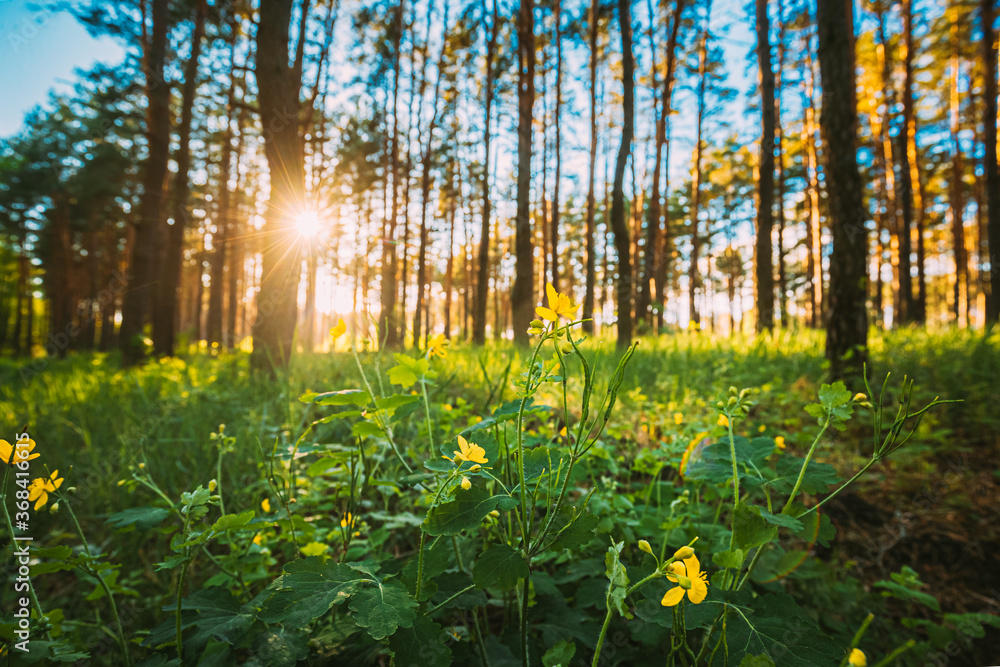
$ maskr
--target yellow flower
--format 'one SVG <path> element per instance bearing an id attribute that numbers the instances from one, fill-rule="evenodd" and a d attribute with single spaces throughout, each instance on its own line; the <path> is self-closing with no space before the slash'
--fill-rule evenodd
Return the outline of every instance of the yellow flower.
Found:
<path id="1" fill-rule="evenodd" d="M 479 464 L 486 464 L 488 461 L 485 455 L 485 450 L 481 447 L 475 444 L 470 444 L 460 435 L 456 437 L 461 451 L 454 451 L 454 458 L 443 456 L 443 458 L 451 461 L 457 465 L 461 465 L 462 462 L 467 461 Z"/>
<path id="2" fill-rule="evenodd" d="M 463 476 L 460 484 L 462 489 L 466 491 L 470 489 L 472 485 L 470 480 L 466 477 Z"/>
<path id="3" fill-rule="evenodd" d="M 847 662 L 853 667 L 866 667 L 867 663 L 866 656 L 861 650 L 856 648 L 852 649 Z"/>
<path id="4" fill-rule="evenodd" d="M 727 415 L 720 414 L 717 421 L 717 425 L 725 427 L 729 427 L 729 421 Z"/>
<path id="5" fill-rule="evenodd" d="M 257 533 L 254 537 L 252 542 L 258 546 L 262 544 L 262 538 L 260 533 Z"/>
<path id="6" fill-rule="evenodd" d="M 337 323 L 334 327 L 330 329 L 330 335 L 333 341 L 335 341 L 341 336 L 346 333 L 346 324 L 342 318 L 340 318 Z"/>
<path id="7" fill-rule="evenodd" d="M 438 334 L 429 340 L 428 345 L 427 353 L 429 357 L 446 357 L 448 353 L 448 346 L 450 345 L 450 341 L 442 334 Z"/>
<path id="8" fill-rule="evenodd" d="M 268 513 L 271 512 L 271 506 L 269 501 L 270 500 L 266 498 L 261 502 L 261 506 L 264 511 Z"/>
<path id="9" fill-rule="evenodd" d="M 683 422 L 683 414 L 679 412 L 675 413 L 674 412 L 673 418 L 676 425 L 681 425 Z"/>
<path id="10" fill-rule="evenodd" d="M 775 445 L 779 450 L 783 450 L 786 448 L 785 439 L 783 436 L 777 436 L 775 439 Z"/>
<path id="11" fill-rule="evenodd" d="M 51 474 L 50 479 L 37 478 L 33 480 L 29 486 L 29 501 L 36 501 L 34 509 L 38 510 L 48 502 L 48 493 L 54 493 L 56 489 L 60 488 L 64 480 L 58 477 L 58 469 Z"/>
<path id="12" fill-rule="evenodd" d="M 548 303 L 548 307 L 541 306 L 536 308 L 536 314 L 544 320 L 558 322 L 560 317 L 565 317 L 571 319 L 575 316 L 579 306 L 573 304 L 572 300 L 568 295 L 557 293 L 551 284 L 546 284 L 546 292 Z"/>
<path id="13" fill-rule="evenodd" d="M 22 444 L 18 444 L 16 448 L 18 451 L 15 455 L 15 447 L 5 440 L 0 440 L 0 459 L 4 463 L 16 463 L 19 461 L 29 461 L 39 457 L 41 453 L 31 453 L 34 449 L 36 444 L 34 440 L 29 439 L 27 445 Z"/>
<path id="14" fill-rule="evenodd" d="M 661 600 L 661 606 L 675 606 L 681 601 L 686 591 L 690 601 L 695 604 L 701 603 L 707 595 L 708 582 L 706 573 L 700 570 L 700 564 L 696 556 L 693 554 L 688 558 L 683 559 L 683 564 L 676 562 L 670 564 L 667 578 L 678 583 L 675 587 L 668 590 Z"/>
<path id="15" fill-rule="evenodd" d="M 342 528 L 353 528 L 355 524 L 355 519 L 349 511 L 345 517 L 341 519 L 340 524 Z"/>
<path id="16" fill-rule="evenodd" d="M 763 425 L 763 424 L 758 428 L 759 432 L 763 433 L 766 429 L 766 425 Z"/>

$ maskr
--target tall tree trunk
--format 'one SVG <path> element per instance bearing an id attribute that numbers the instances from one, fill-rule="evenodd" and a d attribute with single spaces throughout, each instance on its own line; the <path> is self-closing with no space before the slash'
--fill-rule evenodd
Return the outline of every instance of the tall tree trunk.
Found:
<path id="1" fill-rule="evenodd" d="M 688 276 L 689 280 L 689 312 L 690 322 L 696 327 L 700 325 L 700 318 L 696 301 L 697 288 L 699 280 L 698 267 L 701 240 L 699 226 L 701 183 L 702 176 L 703 132 L 707 76 L 707 54 L 708 26 L 710 18 L 710 5 L 698 45 L 698 75 L 696 137 L 692 168 L 692 186 L 690 210 L 692 245 Z M 769 190 L 773 191 L 773 179 Z"/>
<path id="2" fill-rule="evenodd" d="M 757 55 L 761 90 L 762 118 L 762 131 L 760 147 L 755 258 L 756 316 L 756 330 L 759 334 L 774 327 L 774 284 L 772 254 L 772 245 L 775 151 L 775 80 L 771 60 L 767 0 L 756 0 Z"/>
<path id="3" fill-rule="evenodd" d="M 404 28 L 405 0 L 401 0 L 396 8 L 396 17 L 392 51 L 394 60 L 394 71 L 392 105 L 392 121 L 389 175 L 391 179 L 391 203 L 387 222 L 383 227 L 381 270 L 379 330 L 378 334 L 386 347 L 393 348 L 399 345 L 399 320 L 396 313 L 397 291 L 396 235 L 399 189 L 399 100 L 402 56 L 401 51 L 401 41 Z"/>
<path id="4" fill-rule="evenodd" d="M 959 134 L 960 130 L 960 95 L 958 90 L 960 73 L 959 8 L 953 3 L 950 9 L 951 16 L 950 37 L 951 46 L 950 71 L 949 120 L 952 149 L 950 188 L 949 196 L 955 269 L 955 279 L 953 295 L 954 315 L 956 323 L 960 326 L 968 326 L 969 296 L 969 275 L 965 244 L 964 219 L 964 194 L 962 156 Z"/>
<path id="5" fill-rule="evenodd" d="M 595 211 L 596 207 L 595 187 L 598 140 L 597 107 L 596 101 L 597 89 L 598 36 L 599 26 L 599 0 L 592 0 L 588 21 L 590 91 L 590 136 L 588 186 L 586 204 L 585 248 L 586 259 L 585 296 L 583 305 L 584 331 L 591 334 L 594 332 L 594 314 L 596 279 Z"/>
<path id="6" fill-rule="evenodd" d="M 562 74 L 563 62 L 561 14 L 561 0 L 554 0 L 554 11 L 556 54 L 556 84 L 554 118 L 555 146 L 555 163 L 553 200 L 551 218 L 550 246 L 551 250 L 551 283 L 556 291 L 560 291 L 560 276 L 558 247 L 560 236 L 561 195 L 560 191 L 561 175 L 561 122 L 562 100 Z"/>
<path id="7" fill-rule="evenodd" d="M 454 300 L 454 251 L 456 216 L 456 203 L 455 199 L 458 186 L 455 175 L 456 167 L 451 175 L 451 194 L 449 198 L 447 215 L 449 228 L 448 249 L 446 264 L 444 286 L 445 297 L 444 312 L 444 335 L 450 339 L 452 326 L 452 312 Z"/>
<path id="8" fill-rule="evenodd" d="M 654 162 L 650 203 L 648 208 L 646 250 L 636 309 L 638 318 L 650 321 L 649 307 L 654 300 L 660 306 L 658 320 L 662 321 L 663 296 L 666 268 L 669 258 L 661 247 L 661 218 L 669 223 L 669 214 L 661 200 L 661 172 L 669 183 L 668 169 L 663 169 L 665 163 L 669 165 L 667 130 L 670 120 L 676 46 L 685 0 L 677 0 L 674 7 L 665 53 L 665 68 L 661 91 L 660 115 L 656 122 L 655 135 Z M 664 187 L 662 195 L 669 195 L 668 187 Z M 655 57 L 653 74 L 655 78 Z"/>
<path id="9" fill-rule="evenodd" d="M 785 43 L 788 24 L 785 20 L 782 0 L 777 0 L 779 31 L 777 49 L 777 71 L 775 75 L 775 117 L 777 200 L 777 253 L 778 297 L 781 327 L 787 328 L 790 323 L 788 308 L 788 289 L 785 257 L 786 253 L 785 242 L 786 221 L 785 208 L 786 180 L 784 136 L 781 119 L 781 95 L 783 87 L 783 75 L 785 59 Z"/>
<path id="10" fill-rule="evenodd" d="M 618 0 L 618 13 L 623 55 L 622 66 L 623 94 L 623 119 L 622 136 L 615 167 L 610 218 L 618 260 L 618 277 L 616 286 L 617 304 L 617 344 L 620 349 L 631 344 L 633 331 L 632 312 L 632 272 L 629 233 L 625 218 L 625 208 L 623 187 L 626 164 L 629 158 L 634 131 L 634 75 L 635 65 L 632 49 L 632 27 L 628 0 Z"/>
<path id="11" fill-rule="evenodd" d="M 422 334 L 422 315 L 427 297 L 427 246 L 429 242 L 429 230 L 427 220 L 427 215 L 431 186 L 431 172 L 434 144 L 434 135 L 438 121 L 440 85 L 448 45 L 449 7 L 446 0 L 443 11 L 443 23 L 444 35 L 437 65 L 437 75 L 433 92 L 432 115 L 426 131 L 427 141 L 421 160 L 421 207 L 420 230 L 417 273 L 417 291 L 413 325 L 414 345 L 419 348 Z M 426 328 L 429 335 L 430 326 L 428 321 Z M 434 8 L 432 3 L 429 12 Z"/>
<path id="12" fill-rule="evenodd" d="M 231 224 L 231 193 L 229 185 L 233 155 L 233 125 L 236 99 L 236 19 L 234 14 L 230 16 L 228 40 L 230 51 L 230 84 L 227 96 L 225 122 L 220 159 L 219 196 L 215 225 L 216 231 L 213 235 L 213 250 L 210 260 L 210 278 L 209 303 L 206 328 L 209 344 L 222 343 L 223 317 L 224 276 L 227 252 L 230 241 L 229 229 Z M 230 309 L 235 306 L 230 302 Z"/>
<path id="13" fill-rule="evenodd" d="M 814 65 L 809 48 L 806 48 L 806 77 L 804 138 L 806 158 L 808 215 L 807 232 L 807 266 L 810 307 L 810 324 L 814 329 L 823 326 L 824 304 L 824 292 L 822 260 L 822 231 L 820 217 L 820 185 L 818 176 L 819 166 L 816 139 L 817 126 L 815 116 L 814 91 Z"/>
<path id="14" fill-rule="evenodd" d="M 228 254 L 227 296 L 228 308 L 226 315 L 226 331 L 227 349 L 233 349 L 238 345 L 237 334 L 238 315 L 239 310 L 245 315 L 246 306 L 241 304 L 240 291 L 241 287 L 245 288 L 244 278 L 245 248 L 240 222 L 241 192 L 241 178 L 237 174 L 237 186 L 234 192 L 235 200 L 232 204 L 232 214 L 226 230 L 226 237 L 229 241 Z M 234 163 L 239 164 L 243 153 L 244 137 L 245 108 L 241 107 L 236 116 L 236 126 L 237 140 Z M 241 326 L 238 331 L 242 333 L 246 330 Z"/>
<path id="15" fill-rule="evenodd" d="M 266 216 L 266 242 L 263 249 L 261 283 L 257 301 L 257 315 L 253 327 L 254 350 L 251 360 L 253 368 L 266 370 L 273 375 L 279 369 L 288 368 L 296 324 L 298 286 L 301 273 L 301 250 L 294 234 L 293 217 L 304 208 L 304 154 L 297 121 L 300 109 L 301 59 L 297 58 L 295 66 L 289 66 L 290 25 L 293 0 L 270 0 L 261 5 L 257 40 L 256 75 L 261 116 L 270 132 L 265 134 L 265 148 L 271 189 Z"/>
<path id="16" fill-rule="evenodd" d="M 878 102 L 872 101 L 872 117 L 877 121 L 878 131 L 876 139 L 876 158 L 880 165 L 883 178 L 885 214 L 883 224 L 879 226 L 878 239 L 879 249 L 883 246 L 881 228 L 888 229 L 890 236 L 890 245 L 898 246 L 898 237 L 895 232 L 899 223 L 897 214 L 898 208 L 893 146 L 889 132 L 890 121 L 892 109 L 895 105 L 895 89 L 892 79 L 892 56 L 890 50 L 891 46 L 886 34 L 884 11 L 877 11 L 879 44 L 875 47 L 881 75 L 881 100 L 882 113 L 878 114 Z M 899 275 L 898 256 L 898 247 L 890 253 L 893 273 L 893 294 L 898 294 Z M 885 314 L 885 309 L 881 307 L 882 293 L 879 287 L 879 306 L 875 312 Z M 881 286 L 881 273 L 882 259 L 880 251 L 878 266 L 879 273 L 877 283 Z"/>
<path id="17" fill-rule="evenodd" d="M 489 37 L 487 41 L 486 58 L 484 114 L 484 141 L 485 157 L 483 165 L 483 201 L 479 245 L 476 286 L 475 311 L 473 319 L 473 342 L 479 346 L 485 343 L 487 308 L 489 293 L 489 277 L 490 255 L 489 250 L 491 221 L 490 162 L 492 110 L 494 91 L 494 62 L 498 40 L 499 20 L 497 0 L 493 0 L 492 9 L 492 20 Z M 485 14 L 485 0 L 482 12 Z"/>
<path id="18" fill-rule="evenodd" d="M 867 235 L 862 204 L 862 187 L 857 161 L 857 112 L 852 0 L 824 0 L 817 3 L 818 51 L 822 83 L 822 107 L 821 124 L 826 162 L 826 175 L 833 246 L 830 263 L 829 315 L 826 343 L 826 355 L 831 365 L 831 375 L 836 378 L 855 376 L 860 373 L 867 354 L 866 271 Z"/>
<path id="19" fill-rule="evenodd" d="M 997 61 L 996 32 L 994 28 L 994 0 L 981 0 L 981 17 L 983 26 L 982 53 L 984 80 L 984 172 L 986 196 L 988 253 L 991 269 L 990 273 L 991 279 L 986 310 L 987 322 L 992 324 L 1000 320 L 1000 271 L 996 266 L 1000 259 L 1000 171 L 997 160 Z"/>
<path id="20" fill-rule="evenodd" d="M 533 112 L 535 97 L 534 77 L 535 67 L 534 0 L 521 0 L 517 26 L 518 40 L 518 119 L 517 184 L 515 230 L 515 278 L 511 296 L 512 323 L 515 343 L 523 345 L 528 343 L 527 330 L 534 313 L 534 264 L 530 209 L 530 200 Z"/>
<path id="21" fill-rule="evenodd" d="M 168 356 L 174 353 L 178 311 L 178 302 L 183 254 L 184 235 L 189 215 L 190 180 L 189 175 L 191 163 L 190 140 L 194 103 L 197 90 L 198 66 L 208 0 L 198 0 L 192 33 L 191 53 L 185 65 L 180 122 L 178 126 L 178 147 L 175 159 L 178 168 L 173 182 L 171 216 L 174 223 L 165 228 L 166 235 L 164 257 L 156 309 L 153 316 L 153 333 L 154 351 L 159 356 Z"/>
<path id="22" fill-rule="evenodd" d="M 915 207 L 921 216 L 921 206 L 914 207 L 914 186 L 919 177 L 916 163 L 915 142 L 915 120 L 913 106 L 913 59 L 912 0 L 902 0 L 903 34 L 901 45 L 904 70 L 903 93 L 903 130 L 900 134 L 900 182 L 899 195 L 901 207 L 901 216 L 897 225 L 898 269 L 899 278 L 897 303 L 898 307 L 898 317 L 893 317 L 902 324 L 918 321 L 917 305 L 914 299 L 911 272 L 912 235 Z"/>
<path id="23" fill-rule="evenodd" d="M 169 23 L 169 0 L 152 0 L 152 25 L 148 42 L 143 42 L 143 58 L 147 101 L 146 120 L 147 157 L 143 169 L 143 188 L 128 271 L 129 280 L 124 294 L 119 342 L 122 350 L 122 362 L 125 367 L 139 363 L 144 358 L 143 330 L 150 318 L 158 276 L 156 261 L 159 251 L 163 213 L 162 209 L 170 140 L 170 87 L 165 78 Z"/>

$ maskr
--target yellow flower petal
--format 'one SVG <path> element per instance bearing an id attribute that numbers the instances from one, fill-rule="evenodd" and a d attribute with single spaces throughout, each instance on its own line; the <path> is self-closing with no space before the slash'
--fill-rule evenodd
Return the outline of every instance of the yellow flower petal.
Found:
<path id="1" fill-rule="evenodd" d="M 676 587 L 672 588 L 666 592 L 661 601 L 661 605 L 668 607 L 677 605 L 683 597 L 684 593 L 684 589 L 677 585 Z"/>
<path id="2" fill-rule="evenodd" d="M 271 512 L 271 506 L 269 501 L 270 500 L 266 498 L 261 502 L 261 506 L 264 511 L 268 513 Z"/>
<path id="3" fill-rule="evenodd" d="M 341 317 L 333 328 L 331 328 L 330 333 L 332 340 L 335 341 L 346 332 L 346 324 Z"/>
<path id="4" fill-rule="evenodd" d="M 849 655 L 848 662 L 851 667 L 866 667 L 867 661 L 865 654 L 860 650 L 854 647 Z"/>
<path id="5" fill-rule="evenodd" d="M 549 308 L 539 306 L 541 307 L 536 307 L 535 311 L 538 316 L 544 320 L 546 320 L 554 322 L 558 322 L 558 316 L 555 311 Z"/>

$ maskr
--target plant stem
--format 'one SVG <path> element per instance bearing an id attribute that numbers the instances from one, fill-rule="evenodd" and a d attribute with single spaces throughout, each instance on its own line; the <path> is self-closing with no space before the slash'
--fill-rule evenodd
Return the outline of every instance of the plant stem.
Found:
<path id="1" fill-rule="evenodd" d="M 798 518 L 804 517 L 812 512 L 817 510 L 825 503 L 833 498 L 855 481 L 869 468 L 879 460 L 874 458 L 869 461 L 853 476 L 832 493 L 817 504 L 806 511 L 797 517 Z"/>
<path id="2" fill-rule="evenodd" d="M 176 647 L 178 659 L 182 665 L 184 661 L 183 656 L 182 617 L 182 599 L 183 591 L 187 570 L 191 559 L 187 559 L 183 565 L 179 577 L 176 594 L 175 626 L 176 632 Z"/>
<path id="3" fill-rule="evenodd" d="M 783 508 L 781 514 L 787 514 L 790 512 L 792 504 L 802 484 L 806 470 L 821 438 L 831 423 L 832 417 L 832 413 L 828 413 L 825 421 L 820 431 L 814 439 L 800 470 L 798 477 L 790 495 Z"/>
<path id="4" fill-rule="evenodd" d="M 592 667 L 597 667 L 602 648 L 612 616 L 612 610 L 609 605 L 601 630 L 595 650 L 595 653 L 592 662 Z"/>
<path id="5" fill-rule="evenodd" d="M 100 572 L 95 572 L 89 565 L 86 569 L 90 575 L 95 577 L 103 590 L 109 601 L 113 617 L 118 633 L 118 638 L 126 666 L 131 666 L 131 659 L 119 614 L 112 592 Z M 60 501 L 64 503 L 87 556 L 92 558 L 92 554 L 85 536 L 71 505 L 65 497 L 57 491 Z"/>

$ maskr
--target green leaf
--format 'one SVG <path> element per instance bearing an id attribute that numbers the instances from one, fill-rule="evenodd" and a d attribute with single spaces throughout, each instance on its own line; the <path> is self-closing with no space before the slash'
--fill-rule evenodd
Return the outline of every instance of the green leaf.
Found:
<path id="1" fill-rule="evenodd" d="M 811 494 L 825 493 L 830 487 L 839 481 L 835 468 L 827 463 L 814 461 L 810 462 L 802 481 L 800 492 Z M 784 493 L 790 493 L 800 472 L 804 459 L 791 456 L 783 456 L 776 462 L 776 471 L 778 476 L 773 483 L 773 488 Z"/>
<path id="2" fill-rule="evenodd" d="M 225 587 L 212 587 L 199 590 L 182 601 L 182 610 L 190 610 L 198 612 L 191 624 L 197 629 L 190 639 L 194 646 L 201 646 L 207 643 L 209 639 L 213 638 L 234 646 L 243 642 L 255 620 L 256 610 L 252 604 L 242 605 Z"/>
<path id="3" fill-rule="evenodd" d="M 598 516 L 585 510 L 581 515 L 575 507 L 564 505 L 553 525 L 553 532 L 557 536 L 550 546 L 552 550 L 575 549 L 590 543 L 594 536 L 594 532 L 600 520 Z"/>
<path id="4" fill-rule="evenodd" d="M 798 531 L 802 529 L 802 522 L 796 518 L 786 514 L 773 514 L 760 507 L 760 515 L 764 520 L 773 525 L 787 528 L 793 531 Z"/>
<path id="5" fill-rule="evenodd" d="M 776 537 L 778 531 L 777 527 L 769 523 L 762 517 L 760 507 L 745 503 L 740 503 L 733 515 L 733 525 L 734 539 L 736 546 L 745 551 L 767 543 Z"/>
<path id="6" fill-rule="evenodd" d="M 273 592 L 266 600 L 259 615 L 260 619 L 268 623 L 282 623 L 292 627 L 304 627 L 327 612 L 333 605 L 344 603 L 361 585 L 357 571 L 346 565 L 330 561 L 324 562 L 323 557 L 309 557 L 304 559 L 293 561 L 285 565 L 284 574 L 277 578 L 267 589 Z"/>
<path id="7" fill-rule="evenodd" d="M 378 437 L 383 435 L 383 429 L 374 423 L 366 421 L 360 421 L 352 425 L 352 435 L 359 438 L 368 437 Z"/>
<path id="8" fill-rule="evenodd" d="M 157 526 L 165 520 L 171 513 L 168 509 L 157 507 L 138 507 L 124 510 L 109 516 L 106 522 L 117 529 L 129 528 L 133 526 L 140 530 L 148 530 Z"/>
<path id="9" fill-rule="evenodd" d="M 620 561 L 620 554 L 625 542 L 620 542 L 609 547 L 605 556 L 606 574 L 609 580 L 607 595 L 607 604 L 609 608 L 617 610 L 619 614 L 628 619 L 633 618 L 625 602 L 629 581 L 626 569 Z"/>
<path id="10" fill-rule="evenodd" d="M 430 364 L 429 360 L 425 358 L 415 359 L 404 354 L 393 354 L 398 365 L 389 370 L 388 375 L 389 381 L 393 384 L 399 385 L 405 389 L 415 384 L 422 378 L 432 379 L 436 377 L 436 373 L 430 369 Z"/>
<path id="11" fill-rule="evenodd" d="M 875 582 L 874 586 L 885 589 L 883 596 L 896 598 L 902 600 L 921 604 L 936 611 L 940 611 L 940 606 L 938 600 L 932 595 L 911 589 L 904 585 L 893 581 L 883 581 Z"/>
<path id="12" fill-rule="evenodd" d="M 257 527 L 247 525 L 255 516 L 254 510 L 248 510 L 239 514 L 229 514 L 221 517 L 212 525 L 212 530 L 216 532 L 222 532 L 235 530 L 254 529 Z"/>
<path id="13" fill-rule="evenodd" d="M 266 632 L 259 634 L 254 645 L 254 656 L 263 664 L 269 667 L 293 667 L 308 656 L 310 635 L 302 630 L 283 627 L 269 628 Z"/>
<path id="14" fill-rule="evenodd" d="M 726 568 L 737 569 L 741 568 L 743 562 L 746 554 L 742 549 L 736 549 L 731 551 L 718 552 L 712 555 L 712 562 L 721 567 Z"/>
<path id="15" fill-rule="evenodd" d="M 412 394 L 394 394 L 386 397 L 377 399 L 375 403 L 378 410 L 385 412 L 388 417 L 392 417 L 393 413 L 399 408 L 419 401 L 419 397 Z"/>
<path id="16" fill-rule="evenodd" d="M 730 648 L 729 665 L 737 666 L 745 655 L 769 658 L 776 667 L 834 667 L 843 655 L 843 649 L 819 630 L 806 612 L 799 607 L 791 596 L 780 593 L 765 595 L 755 600 L 752 611 L 749 607 L 730 607 L 727 613 L 727 643 Z"/>
<path id="17" fill-rule="evenodd" d="M 370 395 L 366 390 L 352 389 L 323 393 L 316 396 L 313 399 L 316 404 L 330 406 L 339 406 L 354 405 L 362 407 L 368 404 L 372 400 Z"/>
<path id="18" fill-rule="evenodd" d="M 543 656 L 542 661 L 544 667 L 568 667 L 575 654 L 576 646 L 574 642 L 562 640 L 558 642 L 551 648 L 547 650 Z"/>
<path id="19" fill-rule="evenodd" d="M 446 643 L 447 635 L 441 626 L 424 615 L 414 620 L 413 627 L 401 628 L 390 637 L 389 646 L 394 654 L 394 666 L 399 667 L 449 667 L 452 663 L 452 650 Z"/>
<path id="20" fill-rule="evenodd" d="M 384 583 L 376 581 L 373 585 L 367 585 L 352 594 L 349 604 L 358 625 L 366 629 L 373 639 L 380 640 L 393 634 L 400 627 L 410 627 L 416 617 L 417 602 L 408 594 L 400 583 Z"/>
<path id="21" fill-rule="evenodd" d="M 506 544 L 492 545 L 476 559 L 473 575 L 473 580 L 476 585 L 482 588 L 497 586 L 502 590 L 508 590 L 513 589 L 519 580 L 528 576 L 529 571 L 522 554 Z"/>
<path id="22" fill-rule="evenodd" d="M 474 486 L 468 490 L 458 489 L 453 501 L 431 508 L 423 524 L 426 533 L 433 536 L 446 535 L 455 535 L 465 530 L 477 527 L 482 520 L 492 511 L 497 508 L 502 500 L 512 500 L 509 496 L 501 495 L 492 496 L 484 489 L 478 486 Z"/>
<path id="23" fill-rule="evenodd" d="M 745 655 L 739 664 L 739 667 L 775 667 L 775 663 L 766 655 L 755 656 Z"/>

